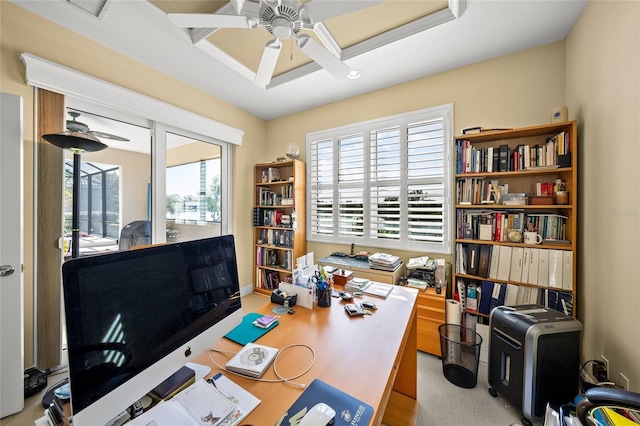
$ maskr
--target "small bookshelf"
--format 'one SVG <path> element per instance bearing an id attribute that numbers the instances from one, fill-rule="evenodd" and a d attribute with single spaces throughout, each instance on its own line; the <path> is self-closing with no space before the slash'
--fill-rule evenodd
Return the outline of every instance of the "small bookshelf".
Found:
<path id="1" fill-rule="evenodd" d="M 305 163 L 298 160 L 286 160 L 273 162 L 256 164 L 254 170 L 255 191 L 253 212 L 254 240 L 254 288 L 256 292 L 270 294 L 272 290 L 278 288 L 279 282 L 291 282 L 292 274 L 296 259 L 306 254 L 306 205 L 305 201 L 306 189 Z"/>

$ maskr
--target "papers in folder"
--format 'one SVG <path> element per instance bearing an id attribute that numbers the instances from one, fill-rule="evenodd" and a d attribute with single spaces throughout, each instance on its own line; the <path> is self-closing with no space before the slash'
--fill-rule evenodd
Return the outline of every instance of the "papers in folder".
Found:
<path id="1" fill-rule="evenodd" d="M 352 280 L 348 281 L 345 285 L 345 290 L 354 293 L 361 292 L 370 295 L 385 298 L 389 295 L 393 288 L 393 285 L 389 284 L 374 282 L 366 279 L 354 277 Z"/>

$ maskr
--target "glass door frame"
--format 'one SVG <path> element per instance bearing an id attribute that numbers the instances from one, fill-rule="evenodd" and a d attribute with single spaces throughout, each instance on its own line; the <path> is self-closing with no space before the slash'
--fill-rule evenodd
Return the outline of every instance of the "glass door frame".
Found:
<path id="1" fill-rule="evenodd" d="M 190 131 L 178 128 L 154 121 L 152 128 L 152 184 L 151 197 L 153 209 L 151 213 L 152 221 L 152 243 L 166 243 L 166 181 L 167 153 L 167 132 L 190 138 L 202 142 L 218 145 L 221 153 L 220 166 L 221 228 L 221 235 L 231 234 L 233 228 L 232 217 L 232 206 L 233 202 L 231 198 L 232 178 L 232 152 L 230 144 L 225 142 Z"/>

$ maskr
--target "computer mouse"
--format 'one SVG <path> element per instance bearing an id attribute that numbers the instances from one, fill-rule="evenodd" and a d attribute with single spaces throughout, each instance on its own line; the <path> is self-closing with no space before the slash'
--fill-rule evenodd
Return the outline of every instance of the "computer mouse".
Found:
<path id="1" fill-rule="evenodd" d="M 330 406 L 324 403 L 318 403 L 309 410 L 304 416 L 298 425 L 299 426 L 326 426 L 333 423 L 334 418 L 336 413 Z"/>

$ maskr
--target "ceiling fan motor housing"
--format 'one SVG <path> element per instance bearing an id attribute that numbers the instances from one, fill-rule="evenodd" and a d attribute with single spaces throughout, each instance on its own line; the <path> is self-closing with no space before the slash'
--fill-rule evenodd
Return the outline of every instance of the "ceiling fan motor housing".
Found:
<path id="1" fill-rule="evenodd" d="M 293 35 L 298 33 L 302 27 L 303 23 L 298 12 L 300 5 L 300 1 L 283 0 L 280 5 L 274 8 L 262 3 L 260 10 L 260 24 L 278 39 L 287 39 Z"/>

